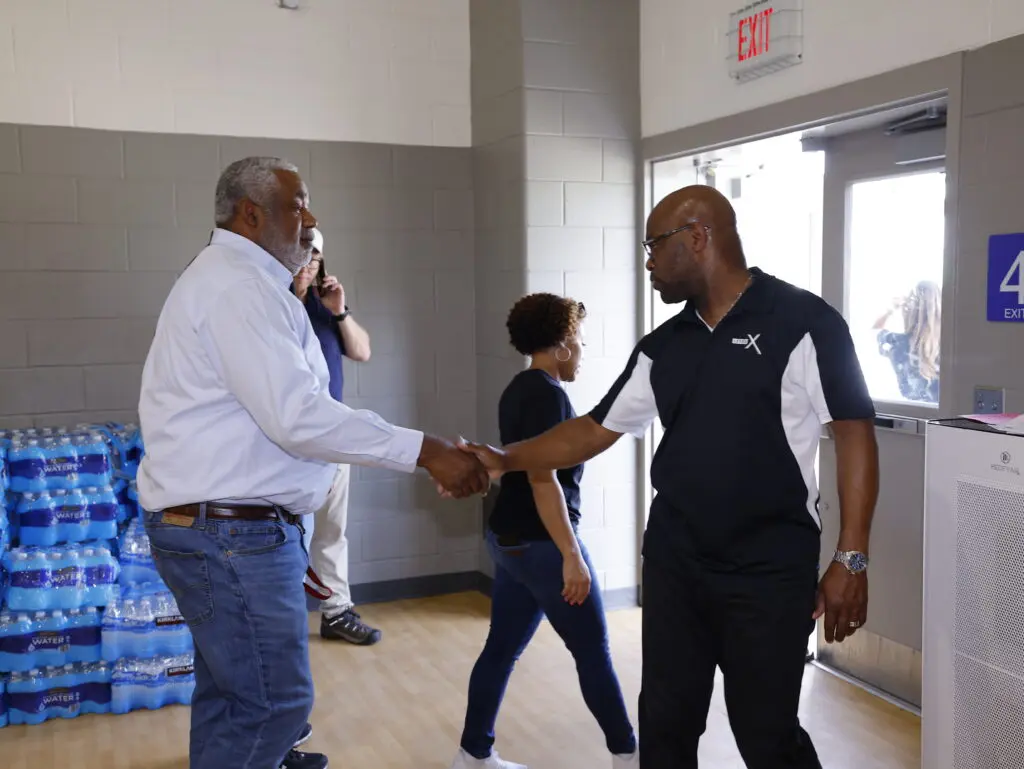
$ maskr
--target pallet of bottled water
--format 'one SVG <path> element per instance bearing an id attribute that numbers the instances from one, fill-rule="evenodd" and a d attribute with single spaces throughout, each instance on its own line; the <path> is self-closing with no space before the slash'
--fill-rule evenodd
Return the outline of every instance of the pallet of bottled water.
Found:
<path id="1" fill-rule="evenodd" d="M 111 709 L 111 668 L 106 662 L 78 663 L 12 673 L 6 684 L 6 703 L 8 723 L 12 725 L 27 724 L 36 725 L 55 718 L 71 718 L 90 713 L 109 713 Z"/>
<path id="2" fill-rule="evenodd" d="M 152 582 L 130 586 L 108 604 L 103 614 L 101 638 L 101 654 L 103 659 L 112 662 L 122 658 L 150 658 L 168 656 L 176 657 L 193 653 L 193 643 L 190 631 L 179 611 L 173 596 L 162 582 Z"/>
<path id="3" fill-rule="evenodd" d="M 111 713 L 121 714 L 140 709 L 153 710 L 176 704 L 190 704 L 195 687 L 194 658 L 192 654 L 166 655 L 145 659 L 131 657 L 118 660 L 113 667 Z"/>
<path id="4" fill-rule="evenodd" d="M 81 609 L 13 613 L 8 611 L 0 612 L 0 672 L 22 672 L 49 667 L 61 667 L 67 664 L 99 662 L 102 658 L 101 614 L 96 607 Z"/>

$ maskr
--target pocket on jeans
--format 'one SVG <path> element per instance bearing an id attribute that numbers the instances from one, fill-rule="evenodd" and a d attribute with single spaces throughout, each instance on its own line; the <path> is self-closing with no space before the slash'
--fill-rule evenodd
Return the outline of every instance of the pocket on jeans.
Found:
<path id="1" fill-rule="evenodd" d="M 235 524 L 223 526 L 220 531 L 220 539 L 229 557 L 262 555 L 281 548 L 288 540 L 288 532 L 283 523 L 276 522 L 267 524 Z"/>
<path id="2" fill-rule="evenodd" d="M 160 574 L 174 595 L 181 615 L 191 628 L 210 620 L 214 614 L 214 605 L 206 553 L 199 552 L 180 552 L 167 550 L 151 544 L 151 552 Z"/>

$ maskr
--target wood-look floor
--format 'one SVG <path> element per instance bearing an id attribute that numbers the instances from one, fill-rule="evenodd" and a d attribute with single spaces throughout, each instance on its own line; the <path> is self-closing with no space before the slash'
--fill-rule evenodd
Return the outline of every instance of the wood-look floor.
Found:
<path id="1" fill-rule="evenodd" d="M 487 631 L 488 600 L 477 593 L 360 607 L 364 618 L 384 629 L 384 641 L 365 649 L 322 641 L 316 633 L 319 617 L 311 616 L 311 650 L 318 701 L 313 716 L 314 736 L 305 748 L 329 754 L 331 766 L 344 769 L 446 769 L 455 751 L 462 721 L 467 677 Z M 571 658 L 546 622 L 521 660 L 513 676 L 498 727 L 500 753 L 535 769 L 592 769 L 611 766 L 600 732 L 582 702 Z M 6 769 L 182 769 L 187 766 L 188 708 L 172 707 L 159 711 L 52 721 L 39 726 L 0 728 L 0 764 Z M 827 769 L 920 769 L 919 719 L 813 667 L 807 669 L 801 715 Z M 613 654 L 634 719 L 640 667 L 640 610 L 626 610 L 609 613 Z M 720 694 L 716 692 L 701 749 L 701 767 L 720 769 L 742 769 Z"/>

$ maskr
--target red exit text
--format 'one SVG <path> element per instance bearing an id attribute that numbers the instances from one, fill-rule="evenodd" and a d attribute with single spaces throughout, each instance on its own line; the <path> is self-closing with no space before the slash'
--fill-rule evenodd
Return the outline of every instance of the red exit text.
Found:
<path id="1" fill-rule="evenodd" d="M 738 31 L 738 58 L 740 62 L 747 61 L 768 52 L 770 40 L 770 21 L 774 8 L 769 8 L 747 17 L 740 19 Z"/>

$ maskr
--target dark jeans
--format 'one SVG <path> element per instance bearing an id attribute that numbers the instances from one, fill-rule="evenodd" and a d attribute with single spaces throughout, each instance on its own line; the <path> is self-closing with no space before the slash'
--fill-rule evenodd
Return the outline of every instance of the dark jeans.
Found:
<path id="1" fill-rule="evenodd" d="M 256 521 L 197 519 L 190 528 L 163 523 L 161 513 L 148 513 L 145 521 L 157 570 L 174 595 L 194 638 L 196 686 L 191 709 L 190 769 L 276 769 L 303 729 L 312 708 L 314 694 L 309 661 L 307 615 L 303 578 L 307 563 L 302 547 L 300 527 L 283 521 Z"/>
<path id="2" fill-rule="evenodd" d="M 562 556 L 552 541 L 531 541 L 508 547 L 499 545 L 493 532 L 487 531 L 487 544 L 495 564 L 490 631 L 484 648 L 474 667 L 470 680 L 467 711 L 461 746 L 471 756 L 482 759 L 490 755 L 495 736 L 495 722 L 512 669 L 545 615 L 574 657 L 584 700 L 604 732 L 608 749 L 614 754 L 629 754 L 635 750 L 636 741 L 610 655 L 603 605 L 594 569 L 586 549 L 581 543 L 582 553 L 594 578 L 588 598 L 580 606 L 570 606 L 562 597 Z"/>
<path id="3" fill-rule="evenodd" d="M 739 750 L 748 769 L 821 769 L 816 752 L 797 715 L 816 594 L 817 574 L 813 565 L 807 569 L 755 575 L 709 571 L 690 559 L 679 558 L 669 564 L 645 560 L 643 570 L 643 665 L 639 726 L 642 769 L 697 769 L 698 742 L 704 731 L 717 665 L 723 673 L 727 711 Z"/>

